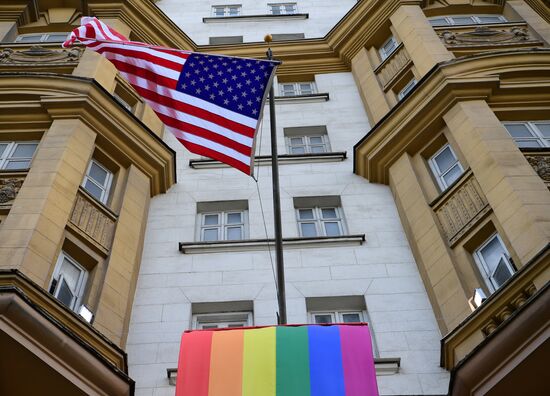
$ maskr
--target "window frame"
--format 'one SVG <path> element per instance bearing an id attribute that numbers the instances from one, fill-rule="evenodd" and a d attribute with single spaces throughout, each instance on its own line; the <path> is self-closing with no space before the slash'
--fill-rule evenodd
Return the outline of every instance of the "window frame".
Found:
<path id="1" fill-rule="evenodd" d="M 60 290 L 61 280 L 63 280 L 63 274 L 60 275 L 61 268 L 65 260 L 66 260 L 80 271 L 79 280 L 78 278 L 74 299 L 69 307 L 72 311 L 77 312 L 82 303 L 82 299 L 84 295 L 88 277 L 88 271 L 67 253 L 63 251 L 60 252 L 49 287 L 50 293 L 59 301 L 63 304 L 56 294 Z M 56 282 L 54 287 L 54 281 Z M 52 285 L 54 288 L 52 291 Z"/>
<path id="2" fill-rule="evenodd" d="M 45 33 L 35 33 L 21 34 L 17 36 L 14 42 L 17 43 L 57 43 L 65 41 L 69 34 L 69 32 L 49 32 Z M 62 34 L 66 35 L 64 39 L 59 41 L 47 41 L 47 37 L 48 38 L 53 35 L 60 35 Z M 40 36 L 40 39 L 37 41 L 22 41 L 22 39 L 30 36 Z"/>
<path id="3" fill-rule="evenodd" d="M 37 150 L 40 142 L 32 140 L 26 141 L 22 141 L 0 141 L 0 144 L 7 144 L 7 146 L 1 154 L 0 152 L 0 170 L 8 171 L 29 170 Z M 17 148 L 21 144 L 35 144 L 36 146 L 33 153 L 31 157 L 11 157 Z M 25 160 L 29 160 L 29 166 L 25 168 L 17 168 L 7 169 L 6 166 L 10 161 L 16 161 L 18 160 L 20 161 Z"/>
<path id="4" fill-rule="evenodd" d="M 296 2 L 285 2 L 281 3 L 269 3 L 267 4 L 268 8 L 268 11 L 270 15 L 294 15 L 298 14 L 298 7 Z M 282 12 L 278 14 L 273 13 L 273 6 L 280 6 Z M 293 6 L 294 10 L 291 12 L 287 12 L 286 7 L 284 7 L 288 5 L 289 5 Z"/>
<path id="5" fill-rule="evenodd" d="M 464 169 L 458 157 L 454 151 L 449 143 L 446 143 L 438 150 L 430 158 L 428 162 L 433 175 L 436 180 L 442 192 L 444 191 L 455 182 L 458 178 L 449 184 L 445 181 L 444 176 L 452 169 L 458 164 L 461 171 L 461 176 L 464 172 Z M 445 150 L 447 147 L 454 157 L 455 161 L 448 169 L 443 172 L 440 171 L 435 158 Z"/>
<path id="6" fill-rule="evenodd" d="M 487 286 L 492 294 L 503 285 L 497 285 L 496 281 L 493 280 L 493 276 L 498 268 L 498 263 L 492 274 L 490 274 L 489 267 L 481 251 L 491 243 L 496 238 L 504 251 L 501 255 L 499 261 L 503 258 L 507 268 L 510 272 L 510 277 L 512 277 L 516 271 L 507 248 L 499 234 L 495 232 L 488 238 L 477 248 L 474 250 L 473 255 L 475 261 Z"/>
<path id="7" fill-rule="evenodd" d="M 336 310 L 332 311 L 326 310 L 328 311 L 312 311 L 308 312 L 309 320 L 310 324 L 317 324 L 315 318 L 319 315 L 330 315 L 333 321 L 332 320 L 331 324 L 340 323 L 367 323 L 371 324 L 369 321 L 368 313 L 363 310 Z M 358 314 L 360 318 L 360 322 L 344 322 L 343 317 L 346 314 Z"/>
<path id="8" fill-rule="evenodd" d="M 298 231 L 299 236 L 303 238 L 328 237 L 334 237 L 341 236 L 346 234 L 346 228 L 345 230 L 343 215 L 341 206 L 312 206 L 308 207 L 303 207 L 295 208 Z M 324 225 L 326 223 L 332 223 L 334 222 L 338 223 L 339 235 L 327 235 Z M 303 234 L 301 224 L 315 224 L 316 236 L 306 236 Z M 335 209 L 337 217 L 336 218 L 324 219 L 322 217 L 322 209 Z M 300 210 L 312 210 L 313 214 L 313 219 L 300 219 Z"/>
<path id="9" fill-rule="evenodd" d="M 285 138 L 287 143 L 287 147 L 288 153 L 292 155 L 315 154 L 319 154 L 326 153 L 330 152 L 330 146 L 327 134 L 311 134 L 313 135 L 308 135 L 286 136 Z M 304 147 L 304 153 L 293 153 L 291 149 L 299 147 Z M 310 138 L 321 138 L 322 143 L 315 144 L 311 142 Z M 296 145 L 292 143 L 292 139 L 296 139 L 298 138 L 302 139 L 302 144 Z M 314 147 L 323 147 L 323 151 L 319 152 L 313 152 L 312 149 Z"/>
<path id="10" fill-rule="evenodd" d="M 504 23 L 508 22 L 507 18 L 503 15 L 487 14 L 481 14 L 477 15 L 453 15 L 439 16 L 428 19 L 432 27 L 458 26 L 467 26 L 476 25 L 493 24 Z M 474 22 L 470 24 L 458 24 L 452 19 L 456 17 L 465 18 L 470 17 Z M 483 22 L 480 18 L 484 17 L 498 17 L 499 22 Z M 430 22 L 438 19 L 444 19 L 448 24 L 440 25 L 435 25 Z"/>
<path id="11" fill-rule="evenodd" d="M 83 189 L 95 199 L 102 203 L 106 205 L 110 195 L 113 180 L 114 176 L 112 172 L 93 157 L 89 162 L 88 166 L 81 185 Z M 93 164 L 99 167 L 107 173 L 105 184 L 104 186 L 100 186 L 98 182 L 89 176 L 92 165 Z M 86 187 L 86 183 L 88 180 L 103 191 L 99 199 L 92 194 Z"/>
<path id="12" fill-rule="evenodd" d="M 417 83 L 416 78 L 412 78 L 399 92 L 397 95 L 398 99 L 401 100 L 409 93 L 411 92 L 416 85 Z"/>
<path id="13" fill-rule="evenodd" d="M 231 4 L 227 5 L 212 5 L 211 9 L 212 15 L 212 17 L 217 18 L 230 17 L 241 16 L 242 14 L 242 4 Z M 237 9 L 237 14 L 235 15 L 230 13 L 230 9 L 236 7 Z M 223 7 L 223 15 L 219 15 L 216 13 L 216 9 L 222 9 Z"/>
<path id="14" fill-rule="evenodd" d="M 240 241 L 248 239 L 248 210 L 242 209 L 241 210 L 237 209 L 233 210 L 229 209 L 228 210 L 212 211 L 207 211 L 198 213 L 200 219 L 199 236 L 199 241 L 204 242 L 235 241 Z M 233 227 L 240 227 L 241 231 L 241 239 L 228 239 L 227 237 L 228 229 Z M 204 231 L 208 229 L 213 229 L 217 229 L 218 240 L 208 241 L 204 238 Z M 234 214 L 237 213 L 241 214 L 241 223 L 228 223 L 227 218 L 229 214 Z M 218 223 L 214 225 L 206 225 L 205 220 L 207 215 L 218 215 Z"/>
<path id="15" fill-rule="evenodd" d="M 313 95 L 317 93 L 317 89 L 315 81 L 302 81 L 304 82 L 281 83 L 279 83 L 279 92 L 280 96 L 285 97 L 291 97 L 305 95 Z M 307 85 L 305 84 L 309 85 L 311 93 L 303 93 L 302 85 Z M 286 95 L 285 87 L 292 87 L 292 94 Z"/>
<path id="16" fill-rule="evenodd" d="M 537 123 L 543 123 L 550 124 L 550 120 L 541 120 L 539 121 L 521 121 L 507 122 L 503 122 L 504 127 L 506 128 L 509 134 L 519 148 L 523 148 L 528 149 L 537 147 L 527 147 L 518 145 L 518 140 L 523 140 L 536 141 L 541 145 L 537 148 L 550 148 L 550 137 L 545 137 L 542 133 L 538 128 Z M 528 137 L 521 137 L 515 138 L 511 133 L 506 127 L 508 125 L 524 125 L 534 136 L 530 138 Z"/>
<path id="17" fill-rule="evenodd" d="M 215 313 L 193 314 L 192 319 L 192 329 L 197 330 L 209 330 L 204 328 L 205 325 L 210 326 L 215 325 L 215 328 L 236 328 L 249 327 L 253 325 L 253 315 L 251 311 L 240 311 L 236 312 L 225 312 Z M 229 326 L 242 323 L 242 326 Z"/>
<path id="18" fill-rule="evenodd" d="M 393 35 L 391 35 L 378 49 L 378 51 L 382 61 L 383 61 L 388 58 L 396 51 L 399 46 L 399 44 Z M 385 46 L 392 41 L 394 44 L 393 48 L 388 53 L 385 49 Z"/>

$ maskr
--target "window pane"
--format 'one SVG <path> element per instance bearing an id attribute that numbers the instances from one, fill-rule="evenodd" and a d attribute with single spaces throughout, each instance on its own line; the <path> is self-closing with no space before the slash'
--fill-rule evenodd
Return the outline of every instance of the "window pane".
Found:
<path id="1" fill-rule="evenodd" d="M 550 123 L 538 123 L 534 124 L 536 125 L 540 132 L 544 137 L 550 137 Z"/>
<path id="2" fill-rule="evenodd" d="M 219 224 L 218 217 L 220 215 L 216 214 L 206 214 L 208 215 L 204 215 L 204 225 L 217 225 Z"/>
<path id="3" fill-rule="evenodd" d="M 65 280 L 73 291 L 76 291 L 76 289 L 80 275 L 81 275 L 81 270 L 74 266 L 71 262 L 66 259 L 64 259 L 60 270 L 60 274 L 62 274 Z"/>
<path id="4" fill-rule="evenodd" d="M 434 157 L 434 161 L 435 161 L 441 173 L 443 173 L 449 169 L 456 161 L 456 159 L 453 153 L 450 148 L 450 147 L 447 146 L 444 150 Z"/>
<path id="5" fill-rule="evenodd" d="M 338 218 L 337 213 L 335 208 L 324 208 L 320 211 L 322 211 L 322 218 L 325 219 L 333 219 Z"/>
<path id="6" fill-rule="evenodd" d="M 498 23 L 502 22 L 499 16 L 481 16 L 477 18 L 479 19 L 481 23 Z"/>
<path id="7" fill-rule="evenodd" d="M 542 147 L 542 144 L 536 139 L 515 139 L 515 141 L 518 147 L 523 148 L 535 148 Z"/>
<path id="8" fill-rule="evenodd" d="M 300 223 L 301 235 L 303 237 L 316 237 L 317 235 L 316 226 L 315 228 L 315 223 Z"/>
<path id="9" fill-rule="evenodd" d="M 304 95 L 313 93 L 312 84 L 308 83 L 303 83 L 298 86 L 300 86 L 301 94 L 305 94 Z"/>
<path id="10" fill-rule="evenodd" d="M 500 287 L 503 283 L 509 279 L 512 275 L 505 259 L 501 258 L 493 275 L 493 278 L 496 284 L 496 287 Z"/>
<path id="11" fill-rule="evenodd" d="M 339 223 L 337 222 L 325 222 L 324 225 L 326 233 L 326 236 L 337 236 L 341 235 L 340 230 Z"/>
<path id="12" fill-rule="evenodd" d="M 46 39 L 45 42 L 64 42 L 68 35 L 68 33 L 63 33 L 61 34 L 49 34 Z"/>
<path id="13" fill-rule="evenodd" d="M 357 313 L 346 313 L 342 314 L 343 323 L 354 323 L 361 322 L 361 319 L 359 314 Z"/>
<path id="14" fill-rule="evenodd" d="M 508 131 L 512 137 L 532 137 L 534 136 L 532 132 L 528 129 L 526 125 L 522 124 L 506 124 L 505 126 Z"/>
<path id="15" fill-rule="evenodd" d="M 227 230 L 227 239 L 230 240 L 241 240 L 242 238 L 242 227 L 228 227 Z"/>
<path id="16" fill-rule="evenodd" d="M 430 20 L 430 24 L 433 26 L 445 26 L 449 25 L 448 21 L 444 18 L 435 18 L 437 19 L 432 19 Z"/>
<path id="17" fill-rule="evenodd" d="M 313 220 L 314 218 L 313 209 L 300 209 L 299 212 L 299 218 L 302 220 Z"/>
<path id="18" fill-rule="evenodd" d="M 395 48 L 396 46 L 396 42 L 392 39 L 391 39 L 385 43 L 383 47 L 384 50 L 386 54 L 390 54 Z"/>
<path id="19" fill-rule="evenodd" d="M 216 228 L 212 228 L 214 229 L 204 229 L 203 232 L 203 241 L 217 241 L 218 239 L 218 229 Z"/>
<path id="20" fill-rule="evenodd" d="M 6 165 L 5 164 L 5 169 L 17 170 L 18 169 L 28 169 L 30 165 L 30 161 L 28 160 L 21 160 L 19 161 L 8 161 Z"/>
<path id="21" fill-rule="evenodd" d="M 325 146 L 312 146 L 311 149 L 311 153 L 322 153 L 326 152 Z"/>
<path id="22" fill-rule="evenodd" d="M 33 35 L 21 36 L 18 38 L 18 42 L 40 42 L 40 40 L 42 36 L 42 34 L 36 34 L 38 35 Z"/>
<path id="23" fill-rule="evenodd" d="M 103 190 L 90 180 L 86 180 L 84 187 L 86 191 L 92 195 L 94 197 L 99 200 L 101 200 L 101 195 L 102 197 Z"/>
<path id="24" fill-rule="evenodd" d="M 332 319 L 332 315 L 328 314 L 321 314 L 319 315 L 315 315 L 315 323 L 318 324 L 329 324 L 333 322 Z"/>
<path id="25" fill-rule="evenodd" d="M 227 224 L 238 224 L 242 223 L 242 214 L 240 213 L 228 213 L 227 216 Z"/>
<path id="26" fill-rule="evenodd" d="M 229 323 L 228 328 L 240 328 L 244 327 L 244 324 L 240 323 L 238 324 L 230 324 Z"/>
<path id="27" fill-rule="evenodd" d="M 460 25 L 474 24 L 472 17 L 452 17 L 452 21 L 453 20 L 455 24 Z"/>
<path id="28" fill-rule="evenodd" d="M 303 139 L 302 137 L 298 137 L 296 138 L 291 138 L 290 141 L 291 145 L 295 146 L 296 145 L 303 145 Z"/>
<path id="29" fill-rule="evenodd" d="M 273 5 L 271 6 L 272 10 L 272 14 L 277 15 L 281 14 L 281 10 L 280 6 L 276 5 Z"/>
<path id="30" fill-rule="evenodd" d="M 37 145 L 38 144 L 20 144 L 19 143 L 11 156 L 11 158 L 32 158 L 36 149 Z"/>
<path id="31" fill-rule="evenodd" d="M 323 144 L 323 138 L 318 136 L 313 136 L 309 138 L 311 144 Z"/>
<path id="32" fill-rule="evenodd" d="M 303 147 L 291 147 L 291 154 L 305 154 L 306 152 L 305 147 L 301 146 Z"/>
<path id="33" fill-rule="evenodd" d="M 108 173 L 94 162 L 92 162 L 88 175 L 95 181 L 97 181 L 100 185 L 105 186 Z"/>
<path id="34" fill-rule="evenodd" d="M 1 158 L 4 152 L 8 145 L 6 144 L 0 144 L 0 158 Z"/>
<path id="35" fill-rule="evenodd" d="M 443 176 L 446 185 L 449 186 L 461 176 L 463 172 L 462 171 L 458 164 L 456 164 L 450 171 Z"/>
<path id="36" fill-rule="evenodd" d="M 73 308 L 72 303 L 75 296 L 74 296 L 69 287 L 67 283 L 64 279 L 62 279 L 57 292 L 57 299 L 70 308 Z"/>
<path id="37" fill-rule="evenodd" d="M 218 325 L 214 325 L 216 324 L 212 325 L 200 325 L 200 328 L 203 329 L 217 329 L 218 327 Z"/>
<path id="38" fill-rule="evenodd" d="M 491 241 L 485 246 L 480 250 L 480 252 L 489 270 L 489 274 L 494 272 L 502 257 L 506 252 L 497 237 L 493 237 Z"/>

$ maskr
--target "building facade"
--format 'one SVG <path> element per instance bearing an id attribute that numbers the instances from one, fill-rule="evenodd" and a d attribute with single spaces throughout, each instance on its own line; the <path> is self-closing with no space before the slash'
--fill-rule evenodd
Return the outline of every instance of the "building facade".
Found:
<path id="1" fill-rule="evenodd" d="M 160 0 L 116 0 L 109 3 L 91 0 L 9 0 L 0 7 L 0 344 L 0 394 L 25 395 L 56 388 L 56 394 L 173 395 L 181 332 L 190 329 L 267 325 L 277 323 L 271 193 L 269 114 L 265 114 L 256 142 L 255 180 L 212 160 L 188 153 L 164 128 L 156 116 L 107 60 L 78 46 L 66 51 L 58 46 L 84 15 L 97 16 L 131 39 L 173 48 L 239 56 L 265 58 L 264 36 L 271 33 L 273 53 L 281 62 L 275 85 L 288 317 L 289 323 L 369 322 L 373 340 L 380 395 L 507 394 L 544 394 L 544 361 L 548 354 L 548 298 L 550 223 L 549 163 L 550 137 L 550 14 L 547 0 L 480 1 L 360 0 L 283 2 Z"/>

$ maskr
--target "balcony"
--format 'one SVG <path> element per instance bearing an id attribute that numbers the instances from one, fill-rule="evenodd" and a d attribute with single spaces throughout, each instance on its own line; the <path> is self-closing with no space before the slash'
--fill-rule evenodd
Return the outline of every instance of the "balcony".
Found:
<path id="1" fill-rule="evenodd" d="M 392 54 L 381 63 L 374 71 L 383 87 L 384 91 L 388 91 L 410 68 L 412 64 L 410 57 L 403 44 L 401 43 Z"/>
<path id="2" fill-rule="evenodd" d="M 523 148 L 521 150 L 525 156 L 525 157 L 534 170 L 544 182 L 550 191 L 550 151 L 548 148 L 542 149 L 529 149 Z"/>
<path id="3" fill-rule="evenodd" d="M 490 207 L 480 187 L 471 170 L 467 170 L 459 179 L 430 204 L 436 215 L 448 240 L 451 247 L 474 226 L 490 211 Z"/>

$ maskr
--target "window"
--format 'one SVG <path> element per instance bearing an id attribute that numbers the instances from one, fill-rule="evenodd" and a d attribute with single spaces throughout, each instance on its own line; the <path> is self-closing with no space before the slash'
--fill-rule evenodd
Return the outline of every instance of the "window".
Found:
<path id="1" fill-rule="evenodd" d="M 455 154 L 449 144 L 445 144 L 429 161 L 433 173 L 441 189 L 444 190 L 448 187 L 461 176 L 464 170 L 463 169 Z"/>
<path id="2" fill-rule="evenodd" d="M 366 322 L 363 311 L 327 311 L 325 312 L 311 312 L 311 322 L 315 324 L 347 323 L 357 323 Z"/>
<path id="3" fill-rule="evenodd" d="M 212 6 L 212 15 L 215 17 L 220 17 L 237 16 L 241 15 L 242 6 L 240 5 L 214 5 L 216 6 Z"/>
<path id="4" fill-rule="evenodd" d="M 316 93 L 316 87 L 315 82 L 297 82 L 295 83 L 283 83 L 279 84 L 279 91 L 281 96 L 292 96 L 307 95 L 311 95 Z"/>
<path id="5" fill-rule="evenodd" d="M 199 240 L 207 242 L 226 240 L 242 240 L 247 238 L 248 210 L 248 205 L 247 201 L 219 201 L 217 202 L 202 202 L 197 204 L 199 215 L 199 222 L 200 226 L 199 235 Z"/>
<path id="6" fill-rule="evenodd" d="M 60 32 L 62 33 L 50 33 L 30 34 L 26 34 L 17 36 L 15 42 L 22 43 L 50 42 L 62 42 L 67 39 L 68 33 Z"/>
<path id="7" fill-rule="evenodd" d="M 512 276 L 515 271 L 509 255 L 503 242 L 498 234 L 494 234 L 477 249 L 474 251 L 474 257 L 481 269 L 482 275 L 491 291 L 495 291 L 497 289 Z"/>
<path id="8" fill-rule="evenodd" d="M 247 327 L 252 325 L 252 312 L 228 312 L 226 313 L 221 313 L 199 314 L 193 315 L 193 329 L 207 329 L 230 328 L 238 328 Z"/>
<path id="9" fill-rule="evenodd" d="M 417 83 L 416 79 L 413 78 L 412 80 L 408 82 L 402 90 L 397 95 L 399 100 L 403 99 L 415 86 Z"/>
<path id="10" fill-rule="evenodd" d="M 307 127 L 294 127 L 284 128 L 284 133 L 287 145 L 288 153 L 291 154 L 313 154 L 329 152 L 330 149 L 326 126 L 309 126 Z"/>
<path id="11" fill-rule="evenodd" d="M 295 3 L 274 3 L 272 4 L 268 4 L 270 14 L 275 15 L 289 15 L 296 14 L 297 12 L 297 4 Z"/>
<path id="12" fill-rule="evenodd" d="M 504 16 L 500 15 L 482 15 L 476 16 L 463 15 L 459 16 L 443 16 L 429 19 L 431 25 L 436 27 L 439 26 L 466 25 L 483 24 L 500 23 L 507 22 L 507 20 Z"/>
<path id="13" fill-rule="evenodd" d="M 397 48 L 398 47 L 398 43 L 397 42 L 393 36 L 392 36 L 379 48 L 379 52 L 382 60 L 384 60 L 390 56 Z"/>
<path id="14" fill-rule="evenodd" d="M 74 311 L 77 311 L 80 306 L 86 283 L 87 275 L 87 271 L 73 259 L 65 253 L 63 251 L 59 258 L 52 280 L 49 291 L 55 297 L 61 302 Z"/>
<path id="15" fill-rule="evenodd" d="M 109 197 L 109 193 L 113 177 L 113 174 L 98 162 L 94 159 L 92 159 L 89 165 L 85 176 L 82 185 L 86 191 L 100 202 L 105 204 Z"/>
<path id="16" fill-rule="evenodd" d="M 504 125 L 517 144 L 521 148 L 529 148 L 550 147 L 550 121 L 541 121 L 539 122 L 523 122 L 505 123 Z"/>
<path id="17" fill-rule="evenodd" d="M 302 39 L 306 38 L 304 33 L 286 33 L 284 34 L 272 34 L 272 40 L 275 41 L 296 40 Z"/>
<path id="18" fill-rule="evenodd" d="M 0 169 L 11 170 L 17 170 L 28 169 L 39 142 L 0 142 Z"/>
<path id="19" fill-rule="evenodd" d="M 209 40 L 209 44 L 212 45 L 233 44 L 239 43 L 243 43 L 243 36 L 219 36 L 217 37 L 210 37 Z"/>
<path id="20" fill-rule="evenodd" d="M 299 234 L 302 237 L 333 236 L 339 236 L 345 234 L 345 230 L 343 218 L 343 213 L 341 207 L 341 201 L 339 196 L 321 196 L 319 197 L 294 197 L 294 204 L 296 212 Z"/>

